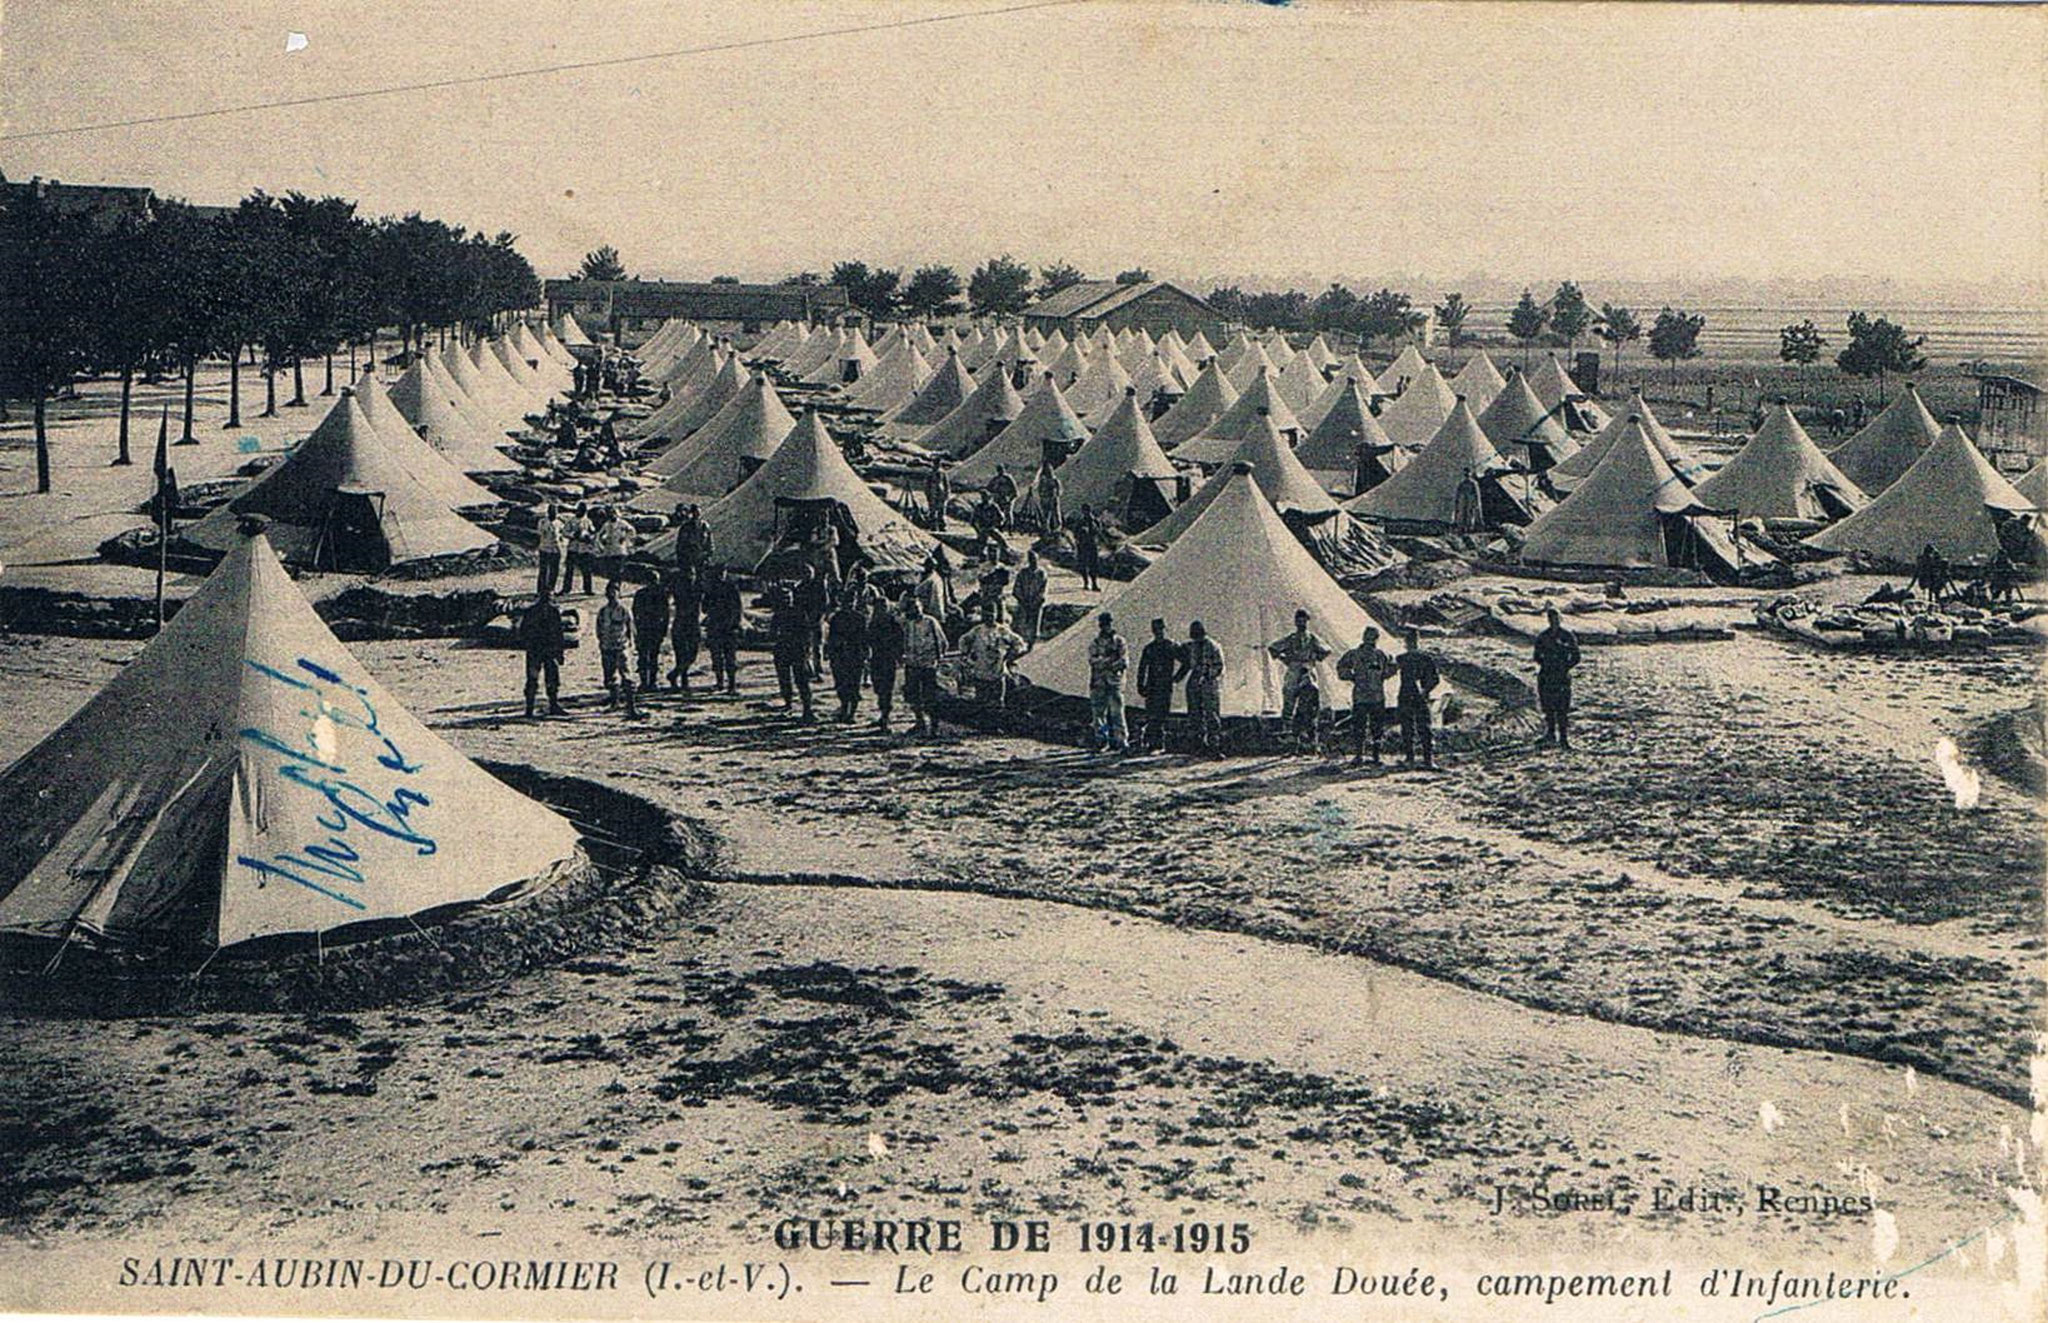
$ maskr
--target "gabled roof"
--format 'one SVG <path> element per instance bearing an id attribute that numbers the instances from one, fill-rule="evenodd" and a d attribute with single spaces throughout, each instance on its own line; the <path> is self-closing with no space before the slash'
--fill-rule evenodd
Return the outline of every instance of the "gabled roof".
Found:
<path id="1" fill-rule="evenodd" d="M 1338 693 L 1334 659 L 1355 644 L 1371 620 L 1290 531 L 1249 473 L 1227 470 L 1213 478 L 1201 513 L 1157 560 L 1102 603 L 1126 636 L 1136 638 L 1153 618 L 1165 619 L 1172 638 L 1185 638 L 1189 621 L 1200 620 L 1226 657 L 1218 703 L 1224 716 L 1260 715 L 1279 711 L 1284 667 L 1270 657 L 1266 647 L 1292 630 L 1295 610 L 1308 610 L 1312 628 L 1333 652 L 1316 670 L 1326 696 Z M 1019 673 L 1041 688 L 1076 696 L 1089 694 L 1088 647 L 1097 630 L 1096 613 L 1090 612 L 1056 637 L 1029 652 L 1018 664 Z"/>
<path id="2" fill-rule="evenodd" d="M 578 832 L 565 820 L 484 772 L 420 723 L 341 645 L 291 581 L 263 536 L 237 537 L 219 566 L 163 630 L 84 707 L 0 775 L 0 930 L 62 939 L 79 930 L 118 942 L 213 947 L 265 936 L 317 932 L 483 898 L 511 884 L 542 877 L 577 851 Z"/>
<path id="3" fill-rule="evenodd" d="M 1095 320 L 1104 317 L 1129 304 L 1161 291 L 1169 291 L 1210 312 L 1209 305 L 1199 297 L 1167 281 L 1150 281 L 1122 284 L 1112 281 L 1083 281 L 1026 307 L 1023 315 L 1028 318 L 1042 318 Z"/>

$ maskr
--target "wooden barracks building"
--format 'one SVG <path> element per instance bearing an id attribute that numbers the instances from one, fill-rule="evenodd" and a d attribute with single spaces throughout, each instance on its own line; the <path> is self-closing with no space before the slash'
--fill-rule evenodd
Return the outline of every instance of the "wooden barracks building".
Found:
<path id="1" fill-rule="evenodd" d="M 1122 285 L 1113 281 L 1084 281 L 1063 289 L 1024 309 L 1024 323 L 1043 334 L 1058 328 L 1071 339 L 1077 331 L 1092 332 L 1105 324 L 1113 330 L 1142 329 L 1156 337 L 1170 329 L 1177 330 L 1184 340 L 1201 331 L 1212 343 L 1221 344 L 1228 335 L 1228 322 L 1200 298 L 1168 282 L 1154 280 Z"/>

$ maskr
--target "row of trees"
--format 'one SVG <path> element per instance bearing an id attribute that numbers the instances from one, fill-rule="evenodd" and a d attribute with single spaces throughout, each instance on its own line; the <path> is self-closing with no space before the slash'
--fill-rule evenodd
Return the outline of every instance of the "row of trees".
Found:
<path id="1" fill-rule="evenodd" d="M 1850 313 L 1846 320 L 1848 342 L 1836 355 L 1835 364 L 1845 374 L 1864 379 L 1877 378 L 1882 399 L 1888 376 L 1916 371 L 1925 366 L 1927 360 L 1920 351 L 1927 337 L 1911 335 L 1904 327 L 1885 318 L 1859 311 Z M 1785 363 L 1804 366 L 1818 361 L 1829 342 L 1811 318 L 1781 328 L 1779 356 Z"/>
<path id="2" fill-rule="evenodd" d="M 504 314 L 539 302 L 540 282 L 508 232 L 489 237 L 416 214 L 372 220 L 358 215 L 355 203 L 342 198 L 254 193 L 230 210 L 205 210 L 160 198 L 145 216 L 60 208 L 31 186 L 0 192 L 0 398 L 33 402 L 38 492 L 51 489 L 46 403 L 84 376 L 117 374 L 122 384 L 117 464 L 129 463 L 130 405 L 135 378 L 179 371 L 184 376 L 183 441 L 192 441 L 194 378 L 198 364 L 217 355 L 231 364 L 227 429 L 241 426 L 241 365 L 252 354 L 265 380 L 265 417 L 278 412 L 277 377 L 288 370 L 293 392 L 282 408 L 307 404 L 303 364 L 325 360 L 324 394 L 334 393 L 333 355 L 348 347 L 374 343 L 381 327 L 396 327 L 405 348 L 415 348 L 428 328 L 466 325 L 482 330 Z"/>

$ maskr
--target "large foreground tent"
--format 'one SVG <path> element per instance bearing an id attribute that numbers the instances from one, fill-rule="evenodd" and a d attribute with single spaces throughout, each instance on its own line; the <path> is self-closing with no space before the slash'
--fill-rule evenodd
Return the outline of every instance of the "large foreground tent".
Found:
<path id="1" fill-rule="evenodd" d="M 2034 508 L 2034 503 L 2001 476 L 1956 423 L 1949 423 L 1932 446 L 1906 472 L 1858 512 L 1806 539 L 1807 545 L 1826 551 L 1861 553 L 1890 563 L 1911 564 L 1928 544 L 1952 560 L 1986 559 L 2000 548 L 1996 525 L 1987 508 L 2018 512 Z"/>
<path id="2" fill-rule="evenodd" d="M 1537 517 L 1529 526 L 1521 546 L 1521 559 L 1528 564 L 1609 568 L 1690 568 L 1723 574 L 1741 566 L 1741 554 L 1718 513 L 1702 506 L 1672 471 L 1637 420 L 1629 419 L 1593 472 L 1561 503 Z"/>
<path id="3" fill-rule="evenodd" d="M 1839 518 L 1868 503 L 1865 494 L 1829 461 L 1799 423 L 1784 399 L 1775 402 L 1757 433 L 1728 462 L 1694 488 L 1698 500 L 1708 507 L 1766 519 L 1819 520 Z"/>
<path id="4" fill-rule="evenodd" d="M 1830 451 L 1828 457 L 1836 468 L 1870 496 L 1880 494 L 1907 471 L 1936 440 L 1941 430 L 1912 383 L 1908 383 L 1896 397 L 1849 440 Z"/>
<path id="5" fill-rule="evenodd" d="M 2033 466 L 2012 482 L 2013 487 L 2037 510 L 2048 509 L 2048 459 L 2044 459 Z"/>
<path id="6" fill-rule="evenodd" d="M 1312 629 L 1337 652 L 1315 669 L 1327 701 L 1339 692 L 1333 658 L 1357 642 L 1371 618 L 1327 573 L 1276 512 L 1246 466 L 1232 466 L 1213 479 L 1215 489 L 1199 515 L 1158 559 L 1103 604 L 1128 640 L 1143 639 L 1150 619 L 1165 619 L 1172 638 L 1185 638 L 1189 622 L 1199 619 L 1226 657 L 1219 700 L 1223 717 L 1276 714 L 1281 708 L 1284 666 L 1270 657 L 1266 646 L 1292 631 L 1295 610 L 1308 610 Z M 1019 661 L 1018 672 L 1034 685 L 1061 694 L 1083 697 L 1089 693 L 1088 649 L 1098 627 L 1093 611 Z"/>
<path id="7" fill-rule="evenodd" d="M 198 953 L 256 938 L 316 933 L 510 894 L 553 878 L 576 855 L 578 834 L 568 821 L 496 780 L 423 726 L 338 642 L 286 574 L 264 536 L 241 536 L 210 578 L 142 652 L 72 718 L 0 775 L 0 932 Z"/>
<path id="8" fill-rule="evenodd" d="M 351 392 L 345 390 L 321 423 L 288 456 L 242 492 L 178 535 L 185 542 L 208 551 L 228 552 L 243 543 L 239 516 L 258 513 L 273 522 L 268 536 L 285 559 L 297 565 L 354 572 L 376 572 L 398 563 L 487 548 L 497 539 L 454 512 L 457 507 L 495 501 L 423 442 L 390 442 L 379 436 Z"/>
<path id="9" fill-rule="evenodd" d="M 731 493 L 703 511 L 717 562 L 731 569 L 751 573 L 778 548 L 807 541 L 828 528 L 853 540 L 863 554 L 884 568 L 918 569 L 937 543 L 876 495 L 854 471 L 814 410 L 808 411 L 773 455 Z M 642 554 L 661 562 L 673 555 L 675 534 L 670 531 L 651 543 Z"/>

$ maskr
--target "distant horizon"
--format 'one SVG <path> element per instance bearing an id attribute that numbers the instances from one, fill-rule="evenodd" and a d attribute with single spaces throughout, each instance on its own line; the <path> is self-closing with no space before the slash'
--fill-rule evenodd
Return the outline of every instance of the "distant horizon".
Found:
<path id="1" fill-rule="evenodd" d="M 1455 289 L 1483 302 L 1575 278 L 1594 299 L 2040 306 L 2048 302 L 2041 186 L 2048 153 L 2048 62 L 2039 7 L 1488 4 L 1107 0 L 1038 8 L 932 0 L 693 0 L 688 5 L 630 6 L 599 0 L 475 0 L 456 11 L 310 0 L 285 19 L 261 0 L 221 0 L 199 21 L 181 5 L 143 0 L 128 6 L 12 5 L 0 13 L 10 75 L 0 87 L 0 132 L 27 135 L 0 142 L 0 171 L 84 183 L 140 183 L 200 203 L 230 203 L 255 188 L 348 196 L 371 215 L 417 211 L 486 232 L 511 231 L 543 276 L 562 276 L 604 242 L 647 276 L 772 280 L 848 258 L 896 268 L 937 261 L 961 271 L 1006 250 L 1034 266 L 1063 260 L 1104 279 L 1135 265 L 1194 288 L 1395 288 L 1430 302 Z"/>

